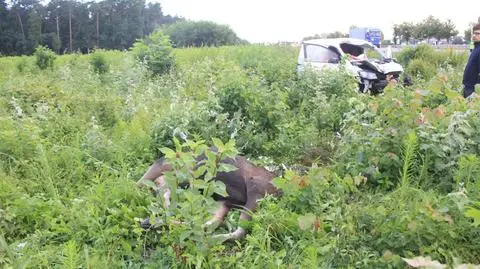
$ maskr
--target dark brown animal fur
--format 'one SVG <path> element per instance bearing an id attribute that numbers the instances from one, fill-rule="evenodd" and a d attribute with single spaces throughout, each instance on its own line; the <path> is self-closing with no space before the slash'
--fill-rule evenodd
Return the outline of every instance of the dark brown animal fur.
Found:
<path id="1" fill-rule="evenodd" d="M 271 172 L 262 167 L 254 165 L 245 158 L 241 156 L 237 156 L 234 158 L 227 158 L 221 162 L 235 166 L 237 170 L 229 172 L 218 172 L 214 179 L 222 182 L 225 184 L 228 197 L 223 197 L 217 194 L 212 197 L 218 201 L 221 206 L 214 216 L 212 220 L 206 223 L 206 225 L 218 225 L 223 220 L 225 216 L 231 208 L 243 208 L 239 219 L 249 221 L 251 218 L 251 212 L 255 211 L 258 200 L 268 194 L 276 195 L 280 192 L 272 185 L 272 179 L 276 176 Z M 172 170 L 172 167 L 161 158 L 151 166 L 142 178 L 136 185 L 142 185 L 141 181 L 145 179 L 155 181 L 157 186 L 164 187 L 163 172 Z M 240 226 L 235 232 L 217 236 L 229 240 L 235 240 L 241 238 L 247 233 Z M 163 193 L 165 200 L 165 205 L 169 206 L 169 189 L 163 188 Z M 149 226 L 149 221 L 147 218 L 142 224 L 142 228 Z M 205 156 L 201 156 L 198 161 L 205 159 Z"/>

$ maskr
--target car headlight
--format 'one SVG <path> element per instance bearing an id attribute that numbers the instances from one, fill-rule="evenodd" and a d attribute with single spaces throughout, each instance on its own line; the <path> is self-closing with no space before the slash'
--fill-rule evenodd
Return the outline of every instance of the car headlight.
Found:
<path id="1" fill-rule="evenodd" d="M 364 71 L 360 71 L 359 73 L 360 77 L 371 80 L 376 79 L 377 79 L 377 75 L 373 73 Z"/>

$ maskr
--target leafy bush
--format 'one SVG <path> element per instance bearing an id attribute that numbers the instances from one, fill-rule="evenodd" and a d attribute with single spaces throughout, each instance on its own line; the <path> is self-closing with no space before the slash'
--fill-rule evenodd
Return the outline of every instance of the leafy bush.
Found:
<path id="1" fill-rule="evenodd" d="M 460 52 L 452 48 L 452 49 L 445 50 L 437 52 L 439 56 L 441 65 L 450 65 L 450 66 L 463 68 L 468 58 L 468 53 L 466 52 Z"/>
<path id="2" fill-rule="evenodd" d="M 182 21 L 167 26 L 164 30 L 166 34 L 170 36 L 173 43 L 178 47 L 189 47 L 212 46 L 231 45 L 238 44 L 242 42 L 228 25 L 220 25 L 216 23 L 208 21 Z"/>
<path id="3" fill-rule="evenodd" d="M 107 61 L 106 57 L 102 51 L 100 50 L 96 50 L 91 56 L 90 64 L 91 64 L 95 73 L 99 74 L 103 74 L 108 72 L 109 70 L 109 65 Z"/>
<path id="4" fill-rule="evenodd" d="M 409 64 L 405 71 L 411 76 L 416 78 L 420 78 L 427 81 L 433 77 L 436 73 L 436 66 L 429 61 L 427 61 L 420 59 L 413 59 Z"/>
<path id="5" fill-rule="evenodd" d="M 165 35 L 160 31 L 156 31 L 145 38 L 134 43 L 133 47 L 131 49 L 137 61 L 145 63 L 148 68 L 153 74 L 158 75 L 163 74 L 167 72 L 173 67 L 174 63 L 174 58 L 172 52 L 173 50 L 169 40 L 169 37 Z"/>
<path id="6" fill-rule="evenodd" d="M 28 68 L 29 62 L 28 58 L 26 56 L 22 56 L 21 58 L 16 65 L 17 69 L 20 73 L 22 73 Z"/>
<path id="7" fill-rule="evenodd" d="M 413 47 L 405 47 L 407 48 L 403 48 L 395 57 L 399 62 L 401 64 L 404 66 L 408 66 L 409 62 L 415 58 L 415 48 Z"/>
<path id="8" fill-rule="evenodd" d="M 159 195 L 157 200 L 150 207 L 150 221 L 153 226 L 164 231 L 169 227 L 168 233 L 163 232 L 158 236 L 162 247 L 172 247 L 176 249 L 176 253 L 169 251 L 166 255 L 172 255 L 172 258 L 181 258 L 180 262 L 193 266 L 201 267 L 202 264 L 207 266 L 215 251 L 215 245 L 219 244 L 219 239 L 212 238 L 213 228 L 207 229 L 203 226 L 211 217 L 209 213 L 216 205 L 210 195 L 217 194 L 223 196 L 227 195 L 224 183 L 213 180 L 217 172 L 231 171 L 236 168 L 219 162 L 226 158 L 232 158 L 238 154 L 233 140 L 225 144 L 217 139 L 213 139 L 213 143 L 219 152 L 212 152 L 202 141 L 196 142 L 187 140 L 183 145 L 178 140 L 174 138 L 175 149 L 161 148 L 162 152 L 165 156 L 165 161 L 172 166 L 173 171 L 165 172 L 165 184 L 171 191 L 171 203 L 167 209 L 163 204 L 163 195 Z M 151 187 L 155 190 L 160 190 L 151 180 L 143 180 L 144 184 Z M 196 161 L 202 155 L 207 157 L 199 166 Z M 181 184 L 189 183 L 186 191 L 180 188 Z M 181 221 L 182 225 L 174 226 L 170 223 Z"/>
<path id="9" fill-rule="evenodd" d="M 404 66 L 408 66 L 411 61 L 415 59 L 429 60 L 431 64 L 432 63 L 437 64 L 437 56 L 434 49 L 429 45 L 425 44 L 422 44 L 415 47 L 408 47 L 404 49 L 401 50 L 396 57 L 400 63 Z"/>
<path id="10" fill-rule="evenodd" d="M 290 105 L 300 105 L 304 113 L 310 116 L 312 121 L 316 122 L 316 126 L 319 131 L 334 132 L 339 131 L 340 125 L 345 113 L 349 111 L 351 107 L 348 102 L 351 97 L 358 96 L 358 82 L 350 73 L 343 69 L 339 70 L 326 70 L 320 73 L 314 70 L 307 69 L 299 76 L 297 84 L 297 88 L 290 92 L 291 102 L 297 102 Z"/>
<path id="11" fill-rule="evenodd" d="M 467 58 L 467 54 L 456 51 L 452 49 L 448 50 L 437 51 L 429 45 L 425 44 L 422 44 L 415 47 L 408 47 L 400 51 L 396 57 L 401 64 L 405 67 L 406 74 L 414 77 L 417 76 L 427 81 L 432 78 L 439 68 L 463 68 Z"/>
<path id="12" fill-rule="evenodd" d="M 35 50 L 34 55 L 36 58 L 36 64 L 39 68 L 43 70 L 48 68 L 53 69 L 54 62 L 56 57 L 56 55 L 53 51 L 48 48 L 44 46 L 38 46 Z"/>

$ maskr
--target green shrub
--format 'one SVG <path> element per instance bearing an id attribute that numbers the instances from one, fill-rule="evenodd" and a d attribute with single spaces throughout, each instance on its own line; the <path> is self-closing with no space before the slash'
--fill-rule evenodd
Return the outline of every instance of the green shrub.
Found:
<path id="1" fill-rule="evenodd" d="M 422 45 L 418 45 L 415 49 L 415 54 L 414 59 L 419 59 L 430 60 L 430 61 L 434 60 L 434 61 L 438 59 L 437 54 L 435 50 L 432 46 L 425 44 L 420 44 Z"/>
<path id="2" fill-rule="evenodd" d="M 318 130 L 338 131 L 341 121 L 344 117 L 345 113 L 352 107 L 348 103 L 349 98 L 358 96 L 358 84 L 354 76 L 353 76 L 345 70 L 325 70 L 320 73 L 314 70 L 307 69 L 300 76 L 297 82 L 297 88 L 289 92 L 289 106 L 299 105 L 305 114 L 313 117 L 312 122 L 316 122 L 316 126 Z"/>
<path id="3" fill-rule="evenodd" d="M 181 21 L 176 23 L 168 25 L 165 29 L 165 33 L 171 37 L 172 42 L 178 47 L 186 47 L 215 46 L 239 44 L 243 42 L 228 25 L 220 25 L 216 23 L 208 21 Z"/>
<path id="4" fill-rule="evenodd" d="M 406 73 L 414 77 L 418 77 L 427 80 L 431 79 L 436 73 L 436 66 L 429 61 L 426 61 L 422 59 L 415 59 L 410 62 L 410 63 L 406 69 Z"/>
<path id="5" fill-rule="evenodd" d="M 36 64 L 39 68 L 43 70 L 48 68 L 53 69 L 54 61 L 55 61 L 56 55 L 53 51 L 48 48 L 44 46 L 38 46 L 35 50 Z"/>
<path id="6" fill-rule="evenodd" d="M 211 217 L 209 212 L 217 205 L 210 196 L 214 194 L 227 196 L 225 185 L 213 180 L 217 172 L 227 171 L 232 168 L 220 163 L 221 160 L 234 157 L 238 154 L 233 140 L 225 144 L 218 139 L 213 139 L 213 145 L 217 146 L 218 152 L 211 151 L 203 142 L 188 141 L 182 144 L 174 138 L 175 150 L 164 148 L 160 149 L 165 156 L 165 161 L 172 166 L 173 171 L 165 172 L 166 186 L 171 189 L 171 205 L 166 209 L 158 199 L 150 205 L 150 221 L 154 227 L 161 229 L 173 221 L 183 220 L 186 225 L 170 226 L 168 233 L 162 232 L 159 238 L 163 247 L 174 246 L 182 250 L 184 261 L 201 268 L 202 263 L 208 268 L 212 268 L 209 263 L 213 258 L 220 239 L 212 239 L 213 229 L 207 229 L 202 225 Z M 150 180 L 143 180 L 144 184 L 151 187 L 155 190 L 160 190 Z M 198 167 L 196 160 L 202 155 L 206 156 L 205 161 Z M 179 191 L 181 183 L 190 183 L 186 191 Z M 165 253 L 174 257 L 176 257 L 175 253 Z M 204 191 L 199 192 L 200 188 Z"/>
<path id="7" fill-rule="evenodd" d="M 109 70 L 109 65 L 103 51 L 99 50 L 96 50 L 91 56 L 90 64 L 91 64 L 95 73 L 99 74 L 103 74 L 108 72 Z"/>
<path id="8" fill-rule="evenodd" d="M 395 57 L 398 61 L 398 62 L 404 66 L 407 66 L 410 61 L 415 58 L 415 48 L 413 47 L 409 47 L 402 49 Z"/>
<path id="9" fill-rule="evenodd" d="M 432 47 L 424 44 L 413 47 L 408 47 L 400 51 L 396 57 L 401 64 L 405 67 L 407 76 L 419 77 L 426 81 L 432 78 L 439 68 L 445 69 L 454 68 L 463 68 L 468 56 L 467 53 L 460 53 L 451 49 L 437 51 Z"/>
<path id="10" fill-rule="evenodd" d="M 25 71 L 29 64 L 28 58 L 24 56 L 22 56 L 20 60 L 17 62 L 16 67 L 19 72 L 22 73 Z"/>
<path id="11" fill-rule="evenodd" d="M 149 36 L 142 40 L 140 40 L 134 43 L 132 50 L 137 61 L 145 63 L 148 68 L 152 73 L 156 75 L 160 75 L 165 73 L 169 71 L 174 64 L 174 58 L 172 53 L 173 49 L 170 43 L 168 36 L 164 35 L 161 31 L 156 31 Z"/>
<path id="12" fill-rule="evenodd" d="M 459 67 L 463 68 L 464 64 L 465 65 L 468 58 L 468 53 L 466 52 L 459 52 L 454 49 L 447 49 L 449 50 L 445 50 L 437 52 L 438 55 L 440 60 L 440 64 L 443 65 L 449 65 L 455 67 Z"/>
<path id="13" fill-rule="evenodd" d="M 434 49 L 430 46 L 425 44 L 422 44 L 415 47 L 408 47 L 404 49 L 401 50 L 396 57 L 400 63 L 404 66 L 408 66 L 411 61 L 415 59 L 421 59 L 430 61 L 432 63 L 437 64 L 437 62 L 436 58 L 438 58 Z"/>

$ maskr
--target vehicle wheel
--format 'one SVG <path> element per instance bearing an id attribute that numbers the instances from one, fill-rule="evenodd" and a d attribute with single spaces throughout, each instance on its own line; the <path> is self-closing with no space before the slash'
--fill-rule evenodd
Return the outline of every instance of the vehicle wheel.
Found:
<path id="1" fill-rule="evenodd" d="M 359 85 L 359 92 L 361 93 L 365 93 L 365 84 L 361 83 L 357 84 Z"/>

